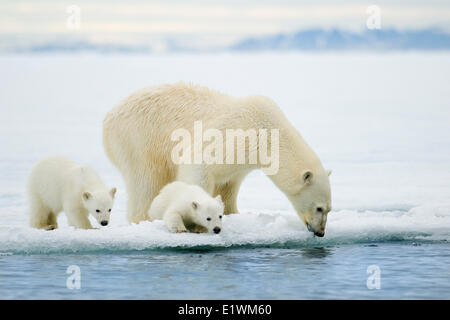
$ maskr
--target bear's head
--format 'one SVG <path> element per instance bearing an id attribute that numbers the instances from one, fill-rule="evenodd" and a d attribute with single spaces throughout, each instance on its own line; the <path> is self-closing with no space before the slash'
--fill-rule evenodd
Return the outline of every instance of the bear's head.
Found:
<path id="1" fill-rule="evenodd" d="M 305 224 L 309 231 L 314 233 L 315 236 L 323 237 L 325 233 L 325 228 L 328 214 L 331 210 L 331 193 L 329 179 L 330 171 L 318 170 L 314 173 L 310 170 L 304 170 L 301 176 L 297 191 L 288 197 L 295 208 L 298 214 Z"/>
<path id="2" fill-rule="evenodd" d="M 200 201 L 194 200 L 191 204 L 192 215 L 194 223 L 203 227 L 207 229 L 208 233 L 220 233 L 222 226 L 222 220 L 224 209 L 224 205 L 219 194 L 216 198 L 204 199 Z"/>
<path id="3" fill-rule="evenodd" d="M 112 188 L 111 190 L 107 191 L 102 190 L 100 191 L 87 191 L 83 192 L 82 197 L 83 203 L 87 211 L 93 216 L 102 227 L 108 225 L 116 191 L 116 188 Z"/>

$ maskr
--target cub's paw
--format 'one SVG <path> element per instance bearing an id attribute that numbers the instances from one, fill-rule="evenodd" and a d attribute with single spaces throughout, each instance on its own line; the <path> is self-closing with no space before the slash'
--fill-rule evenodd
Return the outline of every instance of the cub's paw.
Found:
<path id="1" fill-rule="evenodd" d="M 173 227 L 169 227 L 169 231 L 173 233 L 183 233 L 187 232 L 187 229 L 183 226 L 171 226 Z"/>
<path id="2" fill-rule="evenodd" d="M 49 225 L 44 228 L 46 231 L 49 231 L 57 229 L 57 226 L 55 225 Z"/>
<path id="3" fill-rule="evenodd" d="M 191 228 L 191 232 L 196 233 L 208 233 L 208 230 L 206 228 L 199 225 L 196 225 Z"/>

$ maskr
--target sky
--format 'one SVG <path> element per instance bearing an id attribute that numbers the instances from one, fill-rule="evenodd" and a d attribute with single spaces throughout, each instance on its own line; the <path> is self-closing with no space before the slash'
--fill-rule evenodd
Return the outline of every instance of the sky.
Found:
<path id="1" fill-rule="evenodd" d="M 369 14 L 366 11 L 370 5 L 377 5 L 380 10 L 381 28 L 409 29 L 438 28 L 450 33 L 450 1 L 436 0 L 425 0 L 357 1 L 342 1 L 280 0 L 276 1 L 260 0 L 236 0 L 184 1 L 138 0 L 122 1 L 100 0 L 50 0 L 8 1 L 0 0 L 0 37 L 12 37 L 16 35 L 32 35 L 36 37 L 71 35 L 78 35 L 95 42 L 137 42 L 140 38 L 151 36 L 155 38 L 171 36 L 205 39 L 212 43 L 230 43 L 246 36 L 257 36 L 269 34 L 284 33 L 313 28 L 336 28 L 358 32 L 365 30 Z M 74 17 L 73 5 L 80 9 L 79 22 L 75 28 L 68 26 L 68 21 Z"/>

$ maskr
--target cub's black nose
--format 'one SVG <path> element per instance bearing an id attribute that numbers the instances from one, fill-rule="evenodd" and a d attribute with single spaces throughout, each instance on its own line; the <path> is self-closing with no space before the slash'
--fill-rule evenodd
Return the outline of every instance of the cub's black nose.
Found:
<path id="1" fill-rule="evenodd" d="M 108 225 L 108 221 L 101 221 L 100 225 L 101 224 L 103 226 L 107 226 Z"/>
<path id="2" fill-rule="evenodd" d="M 213 229 L 214 233 L 218 234 L 219 232 L 220 234 L 221 228 L 217 227 L 216 227 Z"/>

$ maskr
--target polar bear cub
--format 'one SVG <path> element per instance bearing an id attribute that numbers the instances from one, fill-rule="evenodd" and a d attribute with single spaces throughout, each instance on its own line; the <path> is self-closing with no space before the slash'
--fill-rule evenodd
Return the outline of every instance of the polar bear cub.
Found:
<path id="1" fill-rule="evenodd" d="M 176 181 L 166 185 L 154 199 L 149 210 L 149 217 L 151 221 L 159 219 L 163 219 L 170 232 L 185 232 L 189 231 L 199 233 L 214 233 L 218 234 L 221 230 L 222 225 L 221 221 L 224 210 L 224 206 L 220 194 L 215 199 L 199 186 L 185 183 L 180 181 Z"/>
<path id="2" fill-rule="evenodd" d="M 42 160 L 34 166 L 29 177 L 28 189 L 30 205 L 30 226 L 34 228 L 52 230 L 57 228 L 57 217 L 61 210 L 65 212 L 70 226 L 83 229 L 91 229 L 92 226 L 88 218 L 89 214 L 92 214 L 100 225 L 105 226 L 109 223 L 112 208 L 116 191 L 117 188 L 107 189 L 99 176 L 90 165 L 80 165 L 69 159 L 59 156 L 54 156 Z"/>

